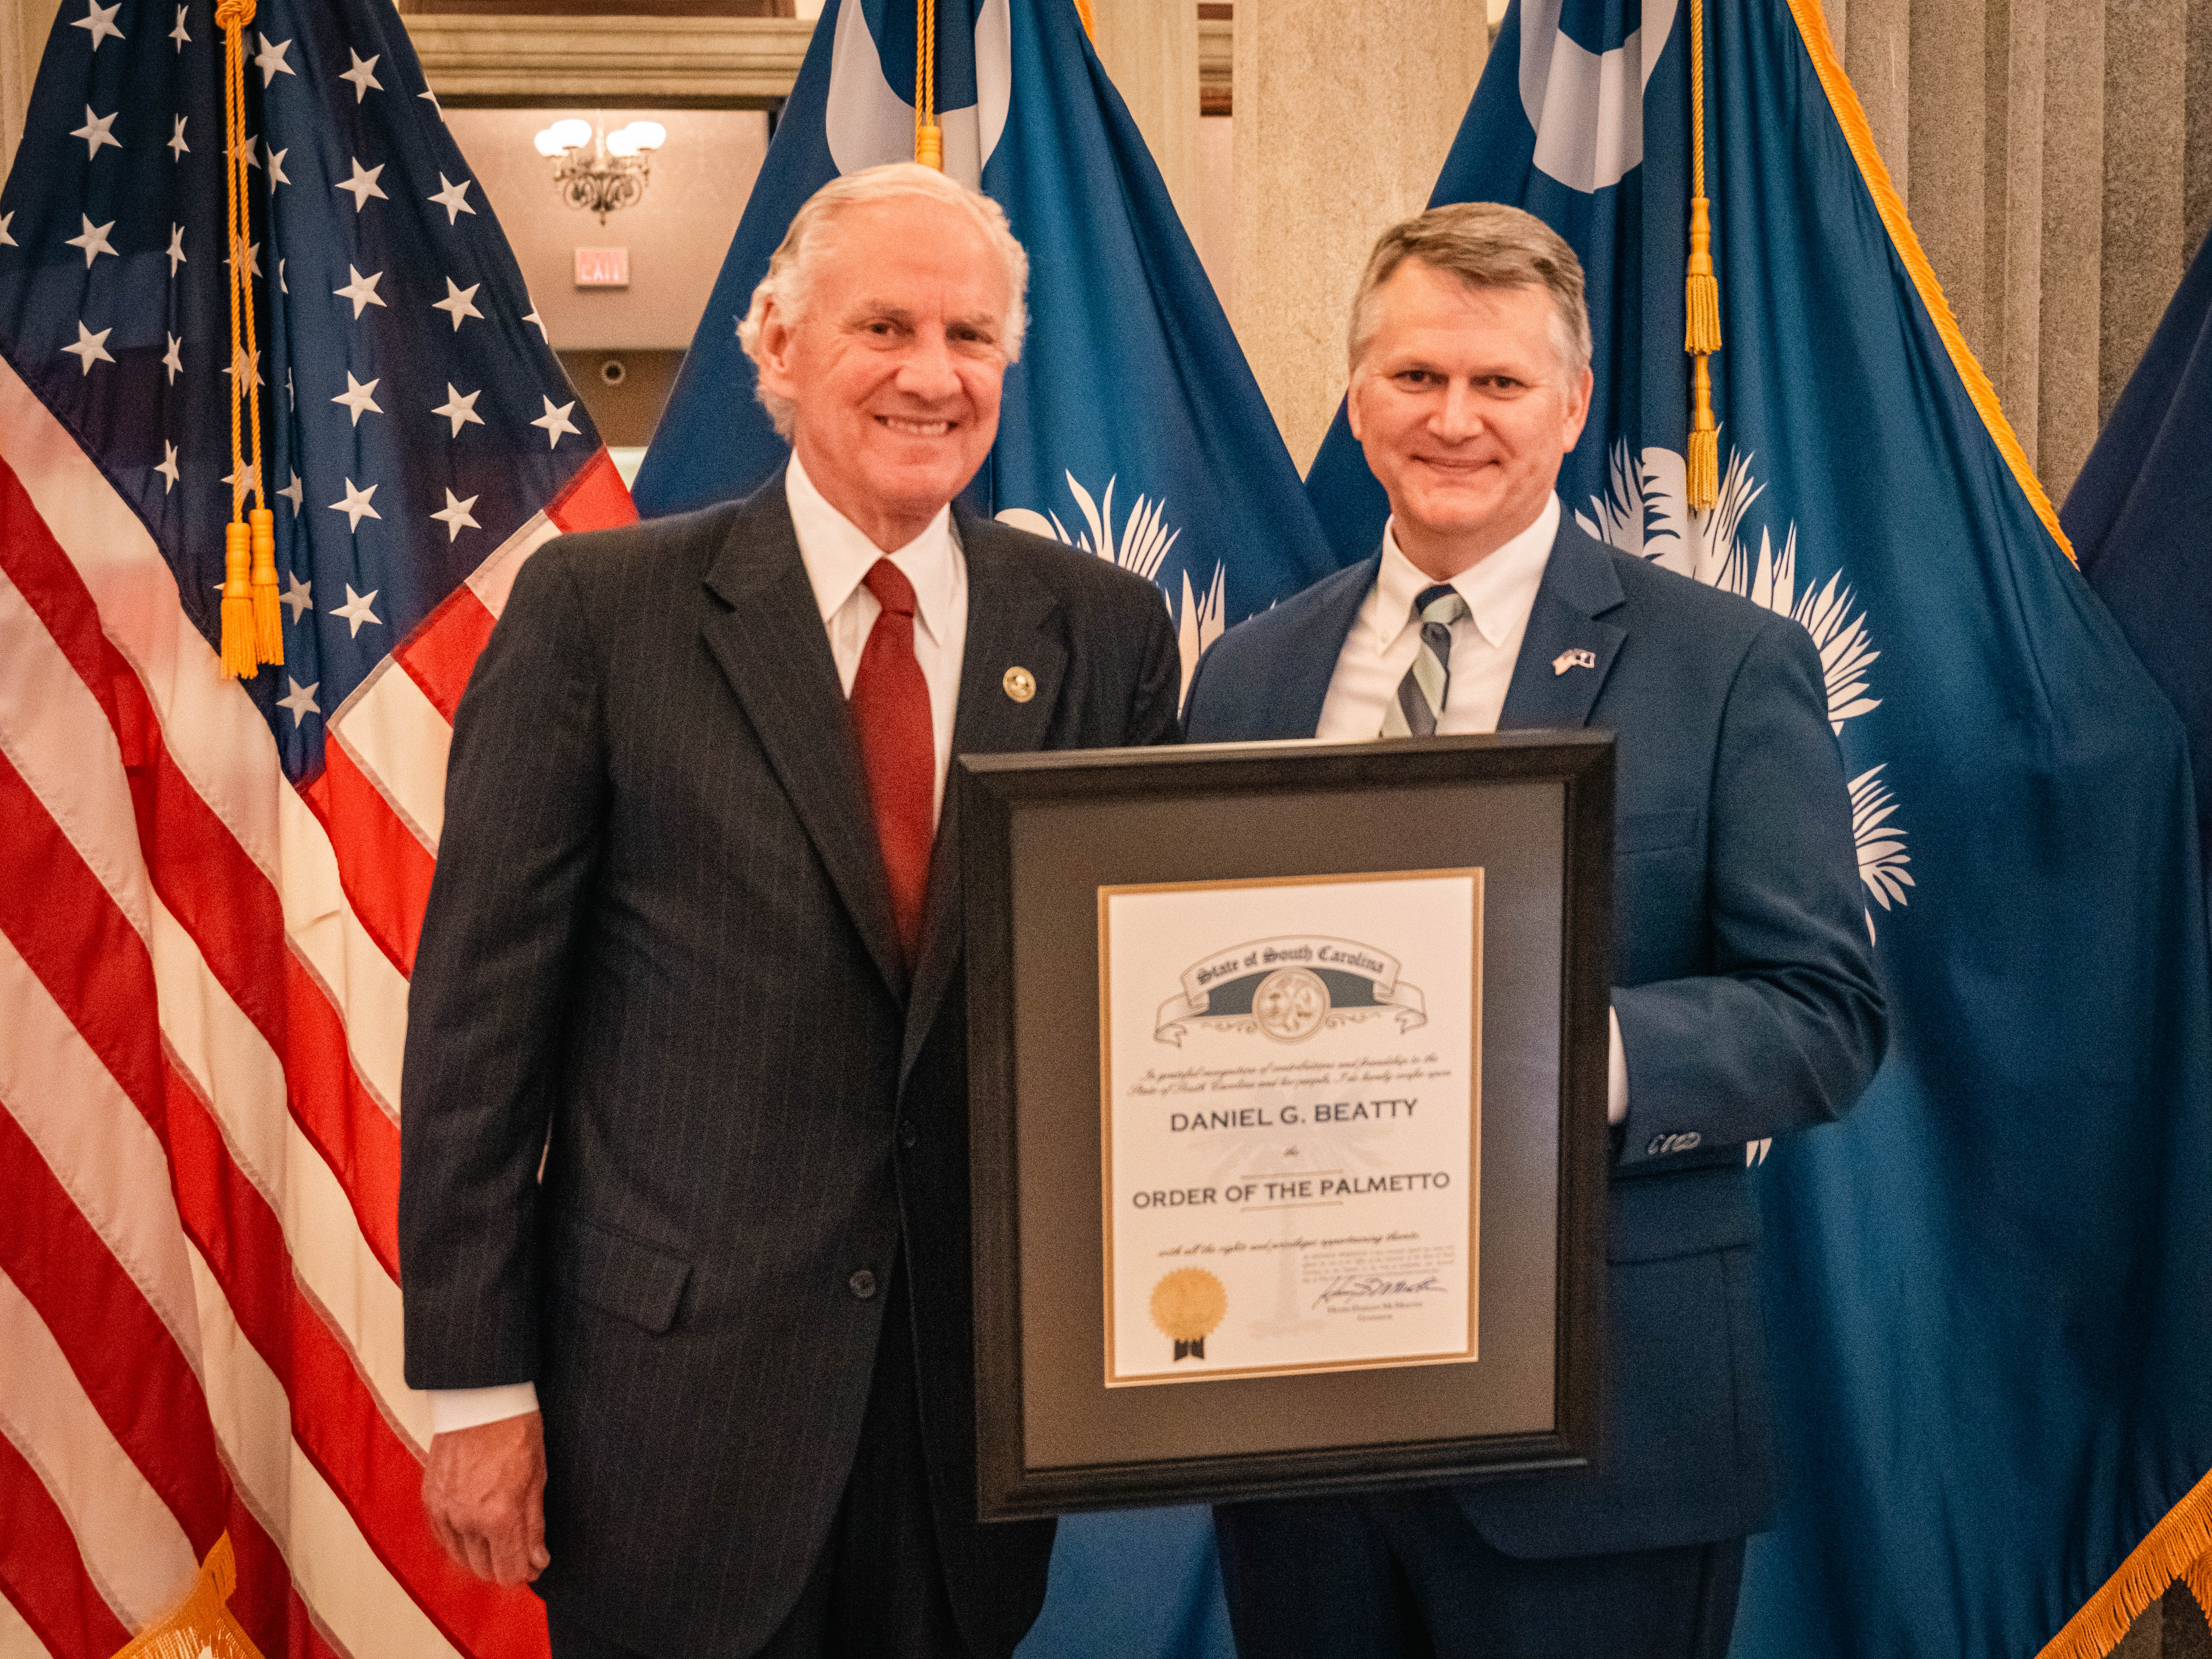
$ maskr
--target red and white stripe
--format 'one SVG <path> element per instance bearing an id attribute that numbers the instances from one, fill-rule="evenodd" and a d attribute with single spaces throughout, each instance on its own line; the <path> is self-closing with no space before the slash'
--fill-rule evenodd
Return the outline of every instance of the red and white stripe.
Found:
<path id="1" fill-rule="evenodd" d="M 527 1592 L 485 1587 L 444 1559 L 420 1516 L 427 1401 L 404 1384 L 396 1239 L 399 1084 L 406 988 L 437 847 L 452 713 L 522 561 L 551 536 L 635 516 L 604 449 L 331 714 L 325 775 L 302 790 L 286 781 L 267 725 L 182 611 L 173 575 L 141 521 L 11 368 L 0 362 L 0 1659 L 104 1659 L 183 1595 L 198 1561 L 227 1529 L 240 1565 L 233 1609 L 270 1659 L 532 1659 L 544 1652 L 543 1611 Z"/>

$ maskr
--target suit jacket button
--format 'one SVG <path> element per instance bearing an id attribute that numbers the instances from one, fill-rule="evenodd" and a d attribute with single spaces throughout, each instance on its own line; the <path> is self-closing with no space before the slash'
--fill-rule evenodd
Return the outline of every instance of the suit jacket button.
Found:
<path id="1" fill-rule="evenodd" d="M 918 1132 L 911 1122 L 901 1122 L 897 1133 L 899 1144 L 902 1149 L 912 1151 L 918 1143 Z"/>
<path id="2" fill-rule="evenodd" d="M 858 1299 L 866 1300 L 873 1297 L 877 1291 L 877 1279 L 872 1271 L 864 1268 L 853 1273 L 848 1280 L 848 1286 L 852 1294 Z"/>

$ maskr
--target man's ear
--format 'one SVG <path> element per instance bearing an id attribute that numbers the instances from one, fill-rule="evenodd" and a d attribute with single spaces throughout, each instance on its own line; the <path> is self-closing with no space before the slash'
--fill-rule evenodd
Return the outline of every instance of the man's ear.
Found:
<path id="1" fill-rule="evenodd" d="M 795 330 L 793 324 L 772 298 L 764 307 L 758 335 L 760 355 L 758 368 L 761 383 L 771 392 L 781 396 L 791 396 L 789 359 Z"/>
<path id="2" fill-rule="evenodd" d="M 1594 370 L 1586 365 L 1573 385 L 1567 410 L 1563 453 L 1571 450 L 1578 441 L 1589 414 L 1594 387 Z"/>
<path id="3" fill-rule="evenodd" d="M 1360 386 L 1360 379 L 1356 366 L 1349 379 L 1344 398 L 1349 428 L 1356 442 L 1362 440 L 1362 413 L 1358 394 Z"/>

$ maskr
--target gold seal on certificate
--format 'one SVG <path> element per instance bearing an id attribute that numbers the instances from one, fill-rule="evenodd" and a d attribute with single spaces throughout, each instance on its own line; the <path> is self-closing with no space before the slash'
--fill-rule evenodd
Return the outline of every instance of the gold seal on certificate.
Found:
<path id="1" fill-rule="evenodd" d="M 1107 1386 L 1475 1360 L 1483 871 L 1465 869 L 1099 889 Z"/>
<path id="2" fill-rule="evenodd" d="M 1179 1362 L 1188 1358 L 1205 1358 L 1204 1340 L 1219 1324 L 1226 1310 L 1226 1293 L 1218 1278 L 1205 1269 L 1187 1267 L 1174 1270 L 1163 1276 L 1152 1292 L 1149 1307 L 1154 1325 L 1174 1343 L 1174 1360 Z"/>

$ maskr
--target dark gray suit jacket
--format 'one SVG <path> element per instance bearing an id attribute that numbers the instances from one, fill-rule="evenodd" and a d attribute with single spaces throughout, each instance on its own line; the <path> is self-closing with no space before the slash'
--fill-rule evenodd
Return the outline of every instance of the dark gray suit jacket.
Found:
<path id="1" fill-rule="evenodd" d="M 902 965 L 850 719 L 778 478 L 741 504 L 551 543 L 526 564 L 457 712 L 443 842 L 412 983 L 404 1085 L 401 1230 L 407 1381 L 423 1389 L 536 1382 L 546 1417 L 550 1569 L 538 1586 L 556 1612 L 643 1651 L 732 1656 L 751 1651 L 787 1614 L 834 1519 L 865 1409 L 878 1340 L 912 1341 L 939 1533 L 956 1614 L 979 1650 L 1009 1648 L 1041 1604 L 1052 1528 L 975 1525 L 965 1023 L 954 799 L 948 790 L 916 971 Z M 1176 736 L 1178 651 L 1156 589 L 1104 562 L 963 514 L 969 599 L 955 754 L 1157 743 Z M 912 1330 L 881 1330 L 893 1267 L 911 1287 Z M 1013 702 L 1001 679 L 1016 665 L 1036 677 L 1034 698 Z"/>
<path id="2" fill-rule="evenodd" d="M 1859 888 L 1848 797 L 1816 647 L 1793 621 L 1617 552 L 1563 522 L 1541 581 L 1500 718 L 1501 728 L 1606 726 L 1617 732 L 1614 1004 L 1629 1067 L 1629 1111 L 1610 1185 L 1608 1362 L 1603 1464 L 1596 1473 L 1463 1487 L 1460 1504 L 1494 1547 L 1520 1557 L 1552 1557 L 1652 1549 L 1741 1536 L 1765 1524 L 1775 1489 L 1755 1252 L 1759 1220 L 1745 1144 L 1833 1119 L 1854 1103 L 1880 1061 L 1887 1030 Z M 1217 641 L 1193 680 L 1185 718 L 1193 742 L 1311 737 L 1340 653 L 1379 568 L 1379 555 L 1310 588 Z"/>

